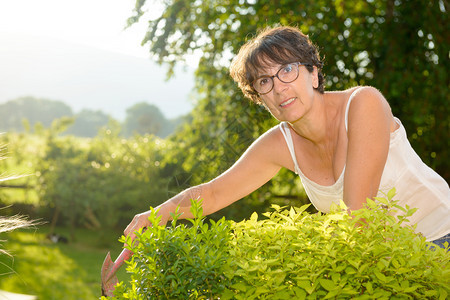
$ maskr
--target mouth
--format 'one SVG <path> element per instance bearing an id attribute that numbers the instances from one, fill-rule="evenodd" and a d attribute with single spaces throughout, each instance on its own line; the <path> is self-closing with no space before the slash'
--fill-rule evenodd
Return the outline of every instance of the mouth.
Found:
<path id="1" fill-rule="evenodd" d="M 284 107 L 290 104 L 296 100 L 296 97 L 295 97 L 288 99 L 280 104 L 280 107 Z"/>

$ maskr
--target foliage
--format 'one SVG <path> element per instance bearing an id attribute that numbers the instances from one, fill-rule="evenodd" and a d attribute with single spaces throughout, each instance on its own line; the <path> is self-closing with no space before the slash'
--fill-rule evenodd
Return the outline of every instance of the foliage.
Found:
<path id="1" fill-rule="evenodd" d="M 0 168 L 3 174 L 7 174 L 9 181 L 0 183 L 0 205 L 7 206 L 19 201 L 24 204 L 35 204 L 38 202 L 36 193 L 27 188 L 36 184 L 36 179 L 34 175 L 37 162 L 42 155 L 43 139 L 22 133 L 9 133 L 0 135 L 0 143 L 3 147 L 0 151 L 7 159 L 0 159 Z"/>
<path id="2" fill-rule="evenodd" d="M 128 21 L 130 25 L 145 18 L 150 27 L 141 44 L 149 44 L 149 50 L 156 60 L 169 64 L 172 73 L 175 64 L 196 55 L 201 56 L 197 71 L 197 105 L 193 112 L 194 122 L 179 134 L 176 141 L 182 146 L 176 158 L 182 161 L 189 160 L 190 153 L 202 153 L 205 146 L 214 149 L 203 154 L 206 161 L 214 161 L 215 153 L 227 153 L 230 145 L 236 148 L 237 153 L 261 132 L 273 125 L 257 106 L 245 104 L 242 96 L 227 74 L 227 67 L 231 59 L 245 41 L 263 27 L 277 23 L 298 26 L 318 44 L 325 59 L 326 84 L 328 89 L 342 89 L 357 85 L 371 85 L 381 90 L 391 104 L 394 114 L 400 118 L 407 129 L 412 144 L 424 161 L 450 181 L 448 135 L 450 124 L 448 97 L 449 41 L 447 31 L 449 6 L 447 1 L 380 0 L 330 1 L 321 0 L 247 1 L 236 0 L 222 1 L 215 0 L 201 1 L 179 0 L 161 2 L 164 8 L 160 16 L 150 17 L 146 7 L 151 1 L 137 0 L 134 12 Z M 210 177 L 216 176 L 215 169 L 201 168 Z M 192 163 L 186 162 L 186 172 L 195 167 Z M 226 128 L 234 129 L 217 137 Z M 185 140 L 189 148 L 182 147 Z"/>
<path id="3" fill-rule="evenodd" d="M 267 214 L 268 220 L 258 221 L 256 214 L 247 222 L 238 223 L 234 232 L 232 255 L 237 268 L 230 273 L 236 283 L 232 286 L 235 299 L 249 299 L 256 297 L 263 299 L 318 299 L 338 298 L 347 299 L 377 299 L 395 297 L 402 299 L 437 297 L 444 298 L 450 291 L 447 284 L 450 274 L 450 255 L 441 249 L 435 252 L 429 250 L 423 238 L 416 236 L 410 228 L 402 227 L 400 223 L 405 222 L 404 216 L 399 216 L 397 221 L 391 214 L 396 208 L 404 211 L 405 217 L 410 215 L 414 210 L 402 208 L 385 200 L 386 208 L 369 200 L 368 208 L 354 212 L 354 218 L 348 215 L 345 209 L 326 215 L 319 214 L 311 215 L 301 213 L 305 208 L 285 210 L 275 206 L 275 211 Z M 367 226 L 356 226 L 361 220 L 366 220 Z"/>
<path id="4" fill-rule="evenodd" d="M 57 224 L 64 224 L 73 229 L 78 226 L 88 227 L 95 230 L 125 226 L 136 212 L 145 209 L 150 205 L 156 205 L 167 199 L 168 179 L 160 174 L 161 164 L 168 142 L 151 135 L 138 135 L 125 139 L 120 136 L 120 125 L 112 120 L 108 125 L 102 128 L 94 138 L 88 139 L 64 134 L 74 121 L 67 117 L 55 120 L 48 129 L 36 124 L 34 132 L 20 133 L 6 133 L 0 136 L 0 143 L 4 152 L 8 148 L 9 159 L 0 161 L 3 174 L 11 174 L 18 178 L 10 184 L 0 184 L 4 189 L 0 189 L 0 202 L 3 206 L 14 204 L 14 207 L 8 209 L 8 213 L 31 213 L 36 218 L 43 218 L 47 221 L 51 221 L 53 228 Z M 107 229 L 100 232 L 107 235 Z"/>
<path id="5" fill-rule="evenodd" d="M 40 204 L 54 209 L 54 226 L 60 213 L 66 225 L 72 228 L 82 225 L 95 229 L 102 227 L 112 228 L 118 224 L 122 226 L 130 220 L 136 211 L 145 209 L 149 204 L 154 205 L 159 204 L 165 197 L 164 191 L 160 189 L 160 185 L 164 186 L 164 178 L 158 177 L 159 153 L 159 147 L 164 147 L 164 143 L 151 136 L 138 136 L 128 139 L 123 139 L 119 137 L 117 129 L 112 122 L 110 128 L 105 128 L 95 139 L 83 141 L 72 136 L 57 136 L 57 130 L 46 131 L 46 149 L 36 168 L 39 172 L 37 189 L 40 197 Z"/>
<path id="6" fill-rule="evenodd" d="M 217 222 L 211 220 L 209 225 L 202 216 L 201 202 L 192 201 L 191 211 L 199 218 L 191 219 L 192 226 L 177 223 L 177 215 L 175 214 L 171 227 L 166 229 L 162 226 L 155 226 L 149 229 L 143 234 L 139 235 L 139 244 L 131 249 L 139 255 L 134 256 L 133 261 L 127 270 L 133 273 L 137 288 L 126 292 L 124 284 L 119 288 L 132 299 L 150 299 L 154 298 L 173 299 L 197 299 L 206 296 L 210 298 L 223 292 L 227 285 L 228 279 L 223 275 L 222 266 L 229 264 L 229 256 L 227 252 L 227 247 L 230 237 L 231 223 L 223 218 Z M 160 218 L 156 217 L 154 210 L 149 220 L 154 224 L 159 224 Z"/>
<path id="7" fill-rule="evenodd" d="M 430 249 L 430 245 L 407 225 L 408 217 L 416 211 L 407 207 L 402 207 L 392 200 L 395 190 L 388 194 L 387 199 L 377 198 L 378 202 L 368 200 L 366 208 L 348 214 L 345 205 L 336 206 L 330 214 L 310 214 L 305 212 L 307 206 L 286 208 L 274 205 L 273 211 L 263 214 L 268 218 L 260 220 L 255 212 L 249 220 L 236 223 L 222 219 L 218 222 L 207 223 L 197 202 L 192 200 L 192 211 L 197 218 L 190 221 L 193 226 L 178 225 L 176 221 L 169 227 L 155 226 L 138 235 L 138 244 L 129 247 L 135 254 L 127 269 L 132 274 L 129 285 L 122 282 L 116 287 L 115 299 L 290 299 L 326 299 L 330 298 L 349 299 L 411 299 L 426 298 L 445 299 L 450 292 L 448 284 L 450 277 L 450 251 L 440 248 Z M 159 224 L 154 210 L 150 218 L 152 224 Z M 122 242 L 130 244 L 129 240 L 122 238 Z"/>
<path id="8" fill-rule="evenodd" d="M 34 132 L 22 133 L 6 133 L 0 136 L 0 144 L 7 146 L 9 159 L 0 160 L 0 168 L 4 174 L 26 175 L 7 184 L 0 184 L 6 188 L 0 189 L 0 203 L 4 206 L 14 204 L 8 209 L 7 214 L 21 213 L 29 215 L 33 218 L 43 218 L 54 226 L 63 225 L 71 228 L 86 227 L 97 230 L 101 227 L 100 237 L 108 233 L 110 228 L 124 228 L 136 213 L 147 209 L 149 205 L 156 206 L 193 183 L 191 173 L 182 171 L 183 160 L 178 161 L 176 154 L 180 148 L 169 139 L 164 140 L 150 135 L 136 135 L 127 139 L 121 138 L 120 125 L 112 120 L 106 127 L 101 129 L 96 137 L 87 139 L 61 134 L 72 123 L 70 118 L 56 120 L 49 129 L 36 126 Z M 214 218 L 218 219 L 225 214 L 229 217 L 238 220 L 248 216 L 251 210 L 264 211 L 265 204 L 271 195 L 256 196 L 253 207 L 244 207 L 236 205 L 215 214 Z M 214 157 L 218 163 L 223 159 L 230 162 L 231 156 L 236 155 L 231 149 L 227 152 Z M 218 164 L 207 160 L 202 160 L 201 165 L 218 168 Z M 188 152 L 191 156 L 204 159 L 204 155 Z M 205 147 L 204 152 L 212 154 L 214 148 Z M 202 176 L 201 169 L 192 170 L 198 176 Z M 206 177 L 197 177 L 198 181 Z M 279 204 L 287 204 L 280 200 Z"/>

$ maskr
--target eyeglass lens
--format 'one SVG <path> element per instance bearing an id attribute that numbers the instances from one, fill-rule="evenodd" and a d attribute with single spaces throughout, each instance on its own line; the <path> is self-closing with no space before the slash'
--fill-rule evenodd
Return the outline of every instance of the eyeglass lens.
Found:
<path id="1" fill-rule="evenodd" d="M 271 91 L 273 87 L 274 83 L 274 77 L 277 77 L 281 81 L 285 83 L 289 83 L 293 81 L 298 77 L 299 71 L 299 63 L 293 63 L 282 66 L 275 75 L 271 76 L 264 76 L 259 78 L 254 81 L 253 86 L 259 94 L 265 94 Z"/>

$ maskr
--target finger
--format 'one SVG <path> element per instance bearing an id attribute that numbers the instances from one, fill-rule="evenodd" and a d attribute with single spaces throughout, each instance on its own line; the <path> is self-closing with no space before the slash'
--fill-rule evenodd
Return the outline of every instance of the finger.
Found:
<path id="1" fill-rule="evenodd" d="M 138 226 L 139 219 L 135 216 L 128 226 L 126 228 L 124 231 L 124 235 L 127 236 L 135 231 Z"/>

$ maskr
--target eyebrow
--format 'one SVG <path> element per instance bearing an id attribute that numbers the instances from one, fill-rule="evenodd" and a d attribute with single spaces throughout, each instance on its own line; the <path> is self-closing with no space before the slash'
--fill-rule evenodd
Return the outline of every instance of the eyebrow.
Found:
<path id="1" fill-rule="evenodd" d="M 266 76 L 273 76 L 268 73 L 266 71 L 267 69 L 272 68 L 276 68 L 276 73 L 283 65 L 284 67 L 284 64 L 272 63 L 270 64 L 262 65 L 258 68 L 256 68 L 258 72 L 259 70 L 261 73 L 258 73 L 256 74 L 258 75 L 257 78 L 259 77 Z M 261 72 L 265 72 L 267 73 L 263 73 Z M 263 74 L 265 75 L 260 75 Z"/>

